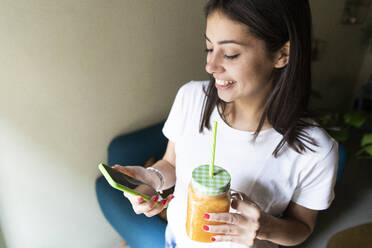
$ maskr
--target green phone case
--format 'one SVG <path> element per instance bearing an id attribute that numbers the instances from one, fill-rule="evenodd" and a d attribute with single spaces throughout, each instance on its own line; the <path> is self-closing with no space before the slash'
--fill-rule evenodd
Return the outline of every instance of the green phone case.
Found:
<path id="1" fill-rule="evenodd" d="M 127 187 L 120 184 L 114 181 L 110 175 L 104 167 L 103 163 L 100 163 L 98 166 L 99 169 L 105 178 L 112 187 L 119 190 L 123 192 L 125 192 L 134 196 L 140 196 L 146 201 L 150 200 L 150 197 L 147 195 L 145 195 Z"/>

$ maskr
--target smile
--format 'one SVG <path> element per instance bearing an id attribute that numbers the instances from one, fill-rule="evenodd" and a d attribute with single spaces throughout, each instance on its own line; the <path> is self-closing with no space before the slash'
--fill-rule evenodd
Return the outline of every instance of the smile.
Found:
<path id="1" fill-rule="evenodd" d="M 215 81 L 217 85 L 226 86 L 230 84 L 234 83 L 234 81 L 227 81 L 216 79 Z"/>
<path id="2" fill-rule="evenodd" d="M 216 79 L 215 82 L 215 87 L 220 90 L 226 90 L 231 88 L 237 83 L 234 81 L 230 81 L 220 80 Z"/>

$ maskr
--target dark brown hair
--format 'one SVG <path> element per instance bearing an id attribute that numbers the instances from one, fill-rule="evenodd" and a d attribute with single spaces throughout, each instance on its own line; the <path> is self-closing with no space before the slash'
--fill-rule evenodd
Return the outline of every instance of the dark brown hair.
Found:
<path id="1" fill-rule="evenodd" d="M 209 0 L 204 9 L 207 18 L 213 11 L 219 11 L 232 20 L 245 24 L 249 32 L 264 42 L 268 53 L 272 54 L 282 48 L 286 42 L 290 41 L 290 54 L 288 64 L 283 68 L 273 70 L 272 91 L 267 98 L 258 127 L 254 134 L 254 139 L 256 139 L 263 125 L 266 118 L 276 131 L 283 135 L 283 138 L 273 152 L 274 157 L 278 157 L 281 150 L 286 143 L 298 153 L 303 153 L 307 149 L 314 151 L 307 144 L 317 145 L 316 141 L 308 135 L 304 128 L 317 125 L 312 123 L 312 114 L 308 111 L 308 106 L 311 88 L 311 53 L 312 27 L 311 12 L 308 0 Z M 209 85 L 205 91 L 206 95 L 204 100 L 200 126 L 200 133 L 205 128 L 210 129 L 210 117 L 213 110 L 216 106 L 221 106 L 221 115 L 224 120 L 224 112 L 227 104 L 218 97 L 214 78 L 211 74 Z"/>

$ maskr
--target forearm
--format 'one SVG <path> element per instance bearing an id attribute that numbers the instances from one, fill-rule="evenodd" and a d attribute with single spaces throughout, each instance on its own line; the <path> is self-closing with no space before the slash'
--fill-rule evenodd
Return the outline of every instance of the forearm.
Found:
<path id="1" fill-rule="evenodd" d="M 281 245 L 288 246 L 292 246 L 300 244 L 308 238 L 312 232 L 311 228 L 304 223 L 300 221 L 290 217 L 278 218 L 267 214 L 264 218 L 266 219 L 264 224 L 257 237 L 258 239 L 267 240 L 274 243 Z"/>
<path id="2" fill-rule="evenodd" d="M 157 169 L 160 171 L 164 178 L 164 184 L 161 190 L 165 190 L 174 186 L 176 181 L 175 167 L 166 160 L 162 160 L 164 159 L 157 161 L 152 167 Z M 155 174 L 156 180 L 156 184 L 159 185 L 161 184 L 160 179 Z"/>

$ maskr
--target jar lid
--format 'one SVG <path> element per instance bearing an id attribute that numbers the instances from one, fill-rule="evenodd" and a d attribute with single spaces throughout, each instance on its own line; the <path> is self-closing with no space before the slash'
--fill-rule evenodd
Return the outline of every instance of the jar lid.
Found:
<path id="1" fill-rule="evenodd" d="M 201 165 L 193 170 L 192 175 L 192 179 L 191 183 L 194 190 L 198 192 L 203 193 L 210 196 L 213 196 L 225 193 L 229 190 L 230 186 L 231 177 L 229 173 L 224 169 L 218 166 L 214 165 L 214 175 L 212 179 L 209 175 L 209 165 Z"/>

